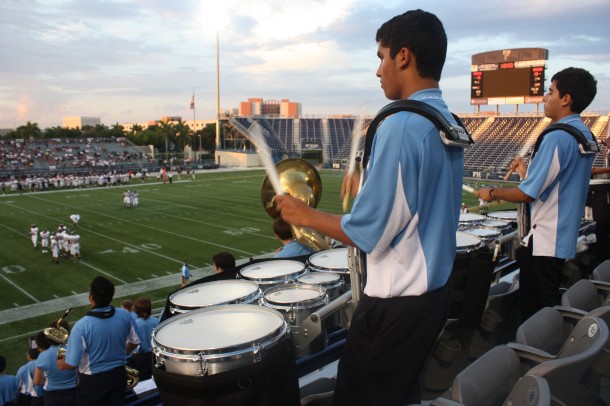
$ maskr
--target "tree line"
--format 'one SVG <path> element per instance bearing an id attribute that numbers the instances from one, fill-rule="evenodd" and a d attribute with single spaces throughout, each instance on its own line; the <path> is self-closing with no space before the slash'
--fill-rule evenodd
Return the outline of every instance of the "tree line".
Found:
<path id="1" fill-rule="evenodd" d="M 183 122 L 160 122 L 156 125 L 149 126 L 145 129 L 136 123 L 130 131 L 125 131 L 123 127 L 117 123 L 109 127 L 103 124 L 92 126 L 83 126 L 83 128 L 66 128 L 59 126 L 40 129 L 38 124 L 29 121 L 25 124 L 20 126 L 1 137 L 2 140 L 18 139 L 31 140 L 41 140 L 55 138 L 118 138 L 125 137 L 137 145 L 152 145 L 159 151 L 166 151 L 166 147 L 171 150 L 182 151 L 188 145 L 195 150 L 204 150 L 212 153 L 215 149 L 216 123 L 207 124 L 203 129 L 194 132 Z"/>

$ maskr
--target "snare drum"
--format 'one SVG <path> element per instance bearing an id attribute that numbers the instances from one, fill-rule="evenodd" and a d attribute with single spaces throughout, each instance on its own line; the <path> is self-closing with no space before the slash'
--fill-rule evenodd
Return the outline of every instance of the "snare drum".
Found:
<path id="1" fill-rule="evenodd" d="M 517 211 L 515 210 L 508 210 L 504 211 L 500 211 L 488 212 L 486 216 L 490 219 L 501 220 L 506 221 L 510 223 L 514 223 L 516 226 L 517 220 Z"/>
<path id="2" fill-rule="evenodd" d="M 328 295 L 330 300 L 337 298 L 341 292 L 340 290 L 344 283 L 339 274 L 332 272 L 317 272 L 313 271 L 302 275 L 297 278 L 297 282 L 303 284 L 323 287 Z"/>
<path id="3" fill-rule="evenodd" d="M 265 261 L 256 263 L 245 267 L 240 270 L 240 276 L 244 279 L 256 282 L 264 290 L 271 287 L 289 282 L 293 282 L 301 275 L 306 272 L 305 266 L 302 262 L 291 260 L 274 260 L 272 261 Z"/>
<path id="4" fill-rule="evenodd" d="M 260 298 L 262 294 L 260 289 L 257 283 L 245 280 L 218 280 L 196 285 L 192 285 L 173 294 L 169 298 L 169 310 L 171 314 L 179 314 L 199 308 L 215 305 L 238 304 L 248 304 L 257 302 Z"/>
<path id="5" fill-rule="evenodd" d="M 260 362 L 272 348 L 289 336 L 289 327 L 281 314 L 274 309 L 248 304 L 236 304 L 223 306 L 214 306 L 195 310 L 170 318 L 159 324 L 152 334 L 152 346 L 157 368 L 164 365 L 166 371 L 188 376 L 206 376 L 237 369 Z"/>
<path id="6" fill-rule="evenodd" d="M 332 272 L 340 274 L 349 274 L 348 259 L 348 248 L 336 248 L 334 249 L 321 251 L 313 254 L 309 257 L 308 262 L 309 268 L 312 270 L 322 272 Z"/>
<path id="7" fill-rule="evenodd" d="M 464 230 L 464 232 L 477 236 L 486 244 L 490 244 L 496 239 L 501 236 L 500 230 L 494 227 L 479 225 L 475 226 L 475 227 Z"/>
<path id="8" fill-rule="evenodd" d="M 501 234 L 503 235 L 508 234 L 511 230 L 512 228 L 510 223 L 506 221 L 502 220 L 490 219 L 488 219 L 480 223 L 481 226 L 490 227 L 496 228 L 496 229 L 500 230 Z"/>
<path id="9" fill-rule="evenodd" d="M 461 229 L 473 227 L 478 224 L 484 220 L 485 220 L 485 216 L 481 215 L 482 214 L 470 213 L 460 213 L 459 220 L 459 229 Z"/>
<path id="10" fill-rule="evenodd" d="M 287 323 L 293 327 L 293 331 L 299 326 L 315 311 L 321 307 L 329 303 L 329 299 L 325 289 L 319 286 L 301 284 L 299 283 L 290 283 L 288 284 L 275 286 L 266 290 L 261 300 L 263 306 L 272 308 L 283 314 Z M 295 348 L 295 356 L 300 357 L 320 351 L 326 347 L 326 331 L 324 330 L 320 336 L 313 340 L 307 348 Z"/>
<path id="11" fill-rule="evenodd" d="M 476 251 L 480 249 L 485 245 L 480 237 L 463 231 L 456 231 L 456 253 L 459 255 L 468 254 L 468 253 Z"/>

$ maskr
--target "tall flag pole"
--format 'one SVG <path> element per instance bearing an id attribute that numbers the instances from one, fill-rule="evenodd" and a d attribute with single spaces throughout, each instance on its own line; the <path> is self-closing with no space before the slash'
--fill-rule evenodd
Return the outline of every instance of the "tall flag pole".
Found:
<path id="1" fill-rule="evenodd" d="M 219 95 L 219 33 L 217 29 L 216 38 L 216 150 L 220 149 L 220 138 L 219 119 L 220 109 L 219 104 L 220 106 Z"/>

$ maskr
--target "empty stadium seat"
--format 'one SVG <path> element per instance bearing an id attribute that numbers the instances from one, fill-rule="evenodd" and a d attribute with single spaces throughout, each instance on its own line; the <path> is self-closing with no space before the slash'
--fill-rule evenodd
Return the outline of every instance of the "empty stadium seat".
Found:
<path id="1" fill-rule="evenodd" d="M 527 370 L 526 375 L 538 376 L 547 379 L 552 395 L 560 401 L 568 405 L 594 405 L 600 395 L 600 385 L 601 375 L 595 371 L 592 367 L 607 343 L 609 336 L 608 328 L 606 324 L 601 318 L 588 316 L 583 317 L 569 333 L 555 356 L 553 352 L 557 345 L 557 338 L 552 335 L 560 335 L 565 326 L 564 321 L 558 310 L 551 308 L 544 308 L 522 324 L 517 335 L 517 341 L 506 345 L 517 352 L 523 369 Z M 523 343 L 525 342 L 543 347 L 537 348 Z M 552 316 L 553 311 L 558 314 Z"/>
<path id="2" fill-rule="evenodd" d="M 606 260 L 600 264 L 593 270 L 592 275 L 592 279 L 599 281 L 607 282 L 610 283 L 610 260 Z"/>

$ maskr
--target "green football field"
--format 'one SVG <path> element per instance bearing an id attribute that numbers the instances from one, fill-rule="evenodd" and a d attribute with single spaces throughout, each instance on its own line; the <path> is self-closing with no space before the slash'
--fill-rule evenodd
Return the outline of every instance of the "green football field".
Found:
<path id="1" fill-rule="evenodd" d="M 134 178 L 130 184 L 118 187 L 69 190 L 5 195 L 0 198 L 0 352 L 8 361 L 7 372 L 14 373 L 25 361 L 28 338 L 45 327 L 49 321 L 59 318 L 65 309 L 57 306 L 57 300 L 75 298 L 86 293 L 92 278 L 101 274 L 113 281 L 117 287 L 131 293 L 126 296 L 115 295 L 115 305 L 124 298 L 134 299 L 141 294 L 150 297 L 155 308 L 163 307 L 168 294 L 179 287 L 181 262 L 189 260 L 194 280 L 211 273 L 211 256 L 220 251 L 230 251 L 240 263 L 271 252 L 280 247 L 271 230 L 272 220 L 261 205 L 260 188 L 265 175 L 262 170 L 208 171 L 197 174 L 196 181 L 185 177 L 170 184 L 163 184 L 153 178 L 145 182 Z M 73 262 L 61 257 L 59 266 L 51 263 L 50 255 L 33 249 L 29 234 L 30 224 L 55 231 L 61 222 L 71 228 L 69 214 L 81 214 L 80 228 L 82 261 Z M 341 213 L 339 193 L 343 171 L 321 171 L 323 190 L 319 208 L 334 213 Z M 127 189 L 138 189 L 141 204 L 136 208 L 123 207 L 121 194 Z M 86 305 L 76 306 L 69 319 L 72 323 L 87 311 Z M 17 309 L 27 310 L 15 321 L 1 316 Z M 464 194 L 464 200 L 469 207 L 479 205 L 472 195 Z M 169 279 L 170 283 L 158 289 L 153 282 Z M 37 308 L 36 312 L 27 313 L 29 308 Z"/>

